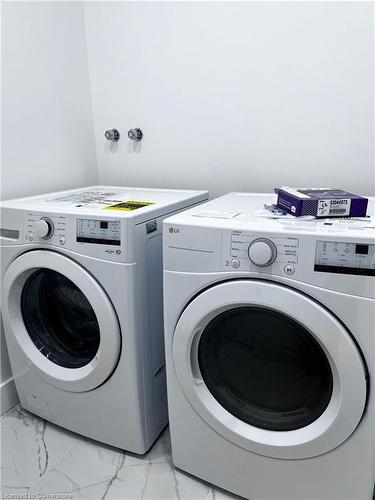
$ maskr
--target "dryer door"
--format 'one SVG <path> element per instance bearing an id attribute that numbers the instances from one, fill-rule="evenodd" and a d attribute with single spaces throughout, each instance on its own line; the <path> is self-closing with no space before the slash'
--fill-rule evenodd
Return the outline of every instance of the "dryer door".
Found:
<path id="1" fill-rule="evenodd" d="M 365 410 L 367 386 L 366 371 L 360 354 L 349 333 L 336 317 L 314 300 L 294 290 L 278 284 L 256 280 L 238 280 L 217 285 L 201 293 L 184 310 L 177 324 L 173 340 L 173 361 L 180 385 L 191 404 L 208 425 L 232 442 L 248 450 L 275 458 L 298 459 L 316 456 L 332 450 L 346 440 L 357 427 Z"/>
<path id="2" fill-rule="evenodd" d="M 66 390 L 79 392 L 91 390 L 105 381 L 111 374 L 119 359 L 121 344 L 120 329 L 115 311 L 107 295 L 96 280 L 78 264 L 69 258 L 51 251 L 35 250 L 26 253 L 17 258 L 9 267 L 5 274 L 3 282 L 3 302 L 2 311 L 6 334 L 14 339 L 29 361 L 30 367 L 51 384 Z"/>

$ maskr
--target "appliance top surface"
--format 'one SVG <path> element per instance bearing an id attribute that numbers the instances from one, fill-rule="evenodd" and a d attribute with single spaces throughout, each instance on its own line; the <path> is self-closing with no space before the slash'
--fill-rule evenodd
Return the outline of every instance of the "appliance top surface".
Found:
<path id="1" fill-rule="evenodd" d="M 317 219 L 313 217 L 295 217 L 287 214 L 281 218 L 275 218 L 270 211 L 265 210 L 264 205 L 276 204 L 277 195 L 268 193 L 244 193 L 238 192 L 225 195 L 170 217 L 165 222 L 171 225 L 186 225 L 200 227 L 210 227 L 245 231 L 250 230 L 267 233 L 332 234 L 341 234 L 347 236 L 375 239 L 375 198 L 369 198 L 369 202 L 366 217 L 358 218 L 333 218 Z"/>
<path id="2" fill-rule="evenodd" d="M 165 213 L 206 200 L 208 196 L 207 191 L 200 191 L 165 189 L 151 189 L 131 187 L 103 186 L 98 185 L 71 190 L 49 193 L 41 195 L 2 201 L 0 207 L 17 209 L 71 214 L 90 215 L 97 216 L 97 215 L 126 218 L 149 218 L 154 216 L 154 212 Z"/>

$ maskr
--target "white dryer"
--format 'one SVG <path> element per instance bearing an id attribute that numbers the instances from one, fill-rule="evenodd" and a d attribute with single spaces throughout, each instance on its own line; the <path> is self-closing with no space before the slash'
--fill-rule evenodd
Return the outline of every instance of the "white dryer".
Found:
<path id="1" fill-rule="evenodd" d="M 86 188 L 8 201 L 1 203 L 2 311 L 7 344 L 16 387 L 22 407 L 68 429 L 103 442 L 137 453 L 146 452 L 167 422 L 167 410 L 164 362 L 162 302 L 162 219 L 168 215 L 206 200 L 207 192 L 94 186 Z"/>
<path id="2" fill-rule="evenodd" d="M 369 500 L 373 498 L 375 474 L 375 397 L 369 386 L 375 379 L 375 217 L 356 220 L 300 220 L 289 216 L 279 219 L 270 218 L 262 206 L 277 202 L 274 195 L 233 193 L 164 220 L 164 298 L 167 378 L 170 429 L 174 464 L 185 471 L 249 499 L 308 500 Z M 370 210 L 375 206 L 371 199 Z"/>

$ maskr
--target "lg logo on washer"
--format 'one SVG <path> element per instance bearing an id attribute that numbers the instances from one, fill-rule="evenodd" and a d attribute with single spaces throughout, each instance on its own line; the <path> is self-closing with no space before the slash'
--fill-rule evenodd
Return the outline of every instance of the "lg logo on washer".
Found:
<path id="1" fill-rule="evenodd" d="M 178 228 L 170 227 L 169 229 L 169 233 L 174 234 L 178 234 L 182 231 Z"/>

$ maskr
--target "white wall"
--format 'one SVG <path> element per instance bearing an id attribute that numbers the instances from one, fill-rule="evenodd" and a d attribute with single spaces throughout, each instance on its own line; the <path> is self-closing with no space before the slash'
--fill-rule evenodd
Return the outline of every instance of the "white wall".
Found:
<path id="1" fill-rule="evenodd" d="M 97 183 L 97 170 L 90 98 L 86 41 L 82 2 L 2 2 L 2 151 L 1 194 L 4 199 Z M 1 385 L 2 411 L 14 402 L 15 394 L 3 334 L 1 330 Z"/>
<path id="2" fill-rule="evenodd" d="M 190 188 L 208 188 L 213 196 L 232 190 L 269 191 L 282 184 L 297 186 L 311 185 L 343 187 L 358 193 L 374 194 L 374 5 L 370 2 L 293 2 L 289 3 L 181 2 L 85 2 L 85 9 L 97 154 L 100 178 L 103 183 Z M 135 126 L 144 128 L 145 139 L 136 152 L 125 136 L 128 129 Z M 107 127 L 118 127 L 124 136 L 116 148 L 111 149 L 102 136 Z"/>
<path id="3" fill-rule="evenodd" d="M 4 199 L 74 187 L 97 181 L 97 168 L 93 132 L 86 42 L 82 2 L 2 2 L 2 11 L 2 195 Z"/>

